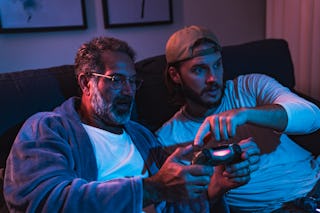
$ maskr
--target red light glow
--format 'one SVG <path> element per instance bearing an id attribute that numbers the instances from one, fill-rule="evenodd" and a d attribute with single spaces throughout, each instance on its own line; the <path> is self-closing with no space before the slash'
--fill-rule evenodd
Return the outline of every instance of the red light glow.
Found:
<path id="1" fill-rule="evenodd" d="M 229 154 L 230 154 L 230 150 L 227 149 L 227 150 L 214 151 L 213 154 L 215 156 L 225 156 Z"/>

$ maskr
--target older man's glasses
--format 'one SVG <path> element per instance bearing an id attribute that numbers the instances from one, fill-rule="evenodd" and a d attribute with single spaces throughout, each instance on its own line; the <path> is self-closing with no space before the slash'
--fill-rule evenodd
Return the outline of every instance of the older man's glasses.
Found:
<path id="1" fill-rule="evenodd" d="M 143 80 L 139 79 L 138 80 L 135 76 L 131 77 L 128 77 L 124 75 L 120 74 L 106 75 L 101 74 L 92 72 L 93 73 L 88 73 L 88 74 L 99 77 L 102 77 L 110 81 L 111 84 L 110 85 L 112 89 L 119 89 L 123 88 L 128 82 L 132 89 L 137 90 L 141 87 Z"/>

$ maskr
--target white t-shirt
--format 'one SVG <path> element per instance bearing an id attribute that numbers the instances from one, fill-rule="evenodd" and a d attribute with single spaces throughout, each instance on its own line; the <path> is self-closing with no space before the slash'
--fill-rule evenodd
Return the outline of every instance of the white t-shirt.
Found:
<path id="1" fill-rule="evenodd" d="M 282 203 L 306 195 L 313 187 L 320 175 L 320 158 L 316 159 L 311 154 L 293 142 L 286 134 L 282 134 L 280 138 L 280 143 L 273 152 L 262 155 L 259 164 L 259 169 L 251 174 L 251 179 L 249 183 L 245 185 L 232 190 L 227 193 L 226 197 L 228 204 L 241 211 L 248 212 L 270 212 L 275 209 L 280 208 Z M 240 107 L 253 107 L 266 104 L 276 103 L 281 105 L 285 108 L 288 115 L 288 125 L 283 133 L 306 133 L 311 132 L 320 127 L 320 111 L 315 105 L 308 102 L 292 93 L 273 79 L 264 75 L 256 74 L 241 76 L 232 81 L 227 81 L 223 99 L 220 105 L 214 114 Z M 192 142 L 202 122 L 193 120 L 183 112 L 183 107 L 155 133 L 160 141 L 164 146 L 171 146 L 181 143 Z"/>
<path id="2" fill-rule="evenodd" d="M 83 125 L 89 136 L 91 142 L 95 153 L 98 170 L 98 181 L 106 181 L 118 178 L 138 176 L 144 177 L 148 177 L 148 172 L 144 166 L 144 162 L 141 155 L 133 143 L 129 135 L 125 131 L 120 135 L 111 133 L 107 131 L 84 124 Z"/>

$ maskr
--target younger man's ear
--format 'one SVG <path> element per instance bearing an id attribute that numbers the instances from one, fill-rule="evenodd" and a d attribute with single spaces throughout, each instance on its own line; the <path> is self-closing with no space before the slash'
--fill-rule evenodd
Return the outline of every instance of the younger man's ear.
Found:
<path id="1" fill-rule="evenodd" d="M 177 84 L 181 84 L 181 80 L 180 75 L 176 68 L 175 68 L 171 66 L 171 67 L 168 68 L 168 72 L 170 76 L 174 83 L 175 82 Z"/>

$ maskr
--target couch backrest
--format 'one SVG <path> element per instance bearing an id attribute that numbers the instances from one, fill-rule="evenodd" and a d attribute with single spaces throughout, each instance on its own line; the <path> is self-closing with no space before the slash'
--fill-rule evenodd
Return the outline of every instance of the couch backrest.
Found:
<path id="1" fill-rule="evenodd" d="M 0 168 L 4 166 L 5 160 L 10 149 L 12 143 L 16 134 L 24 120 L 33 114 L 40 111 L 46 111 L 51 110 L 69 97 L 79 93 L 72 65 L 64 65 L 61 66 L 43 69 L 29 70 L 0 74 L 0 95 L 3 101 L 0 107 L 1 118 L 0 121 Z"/>

